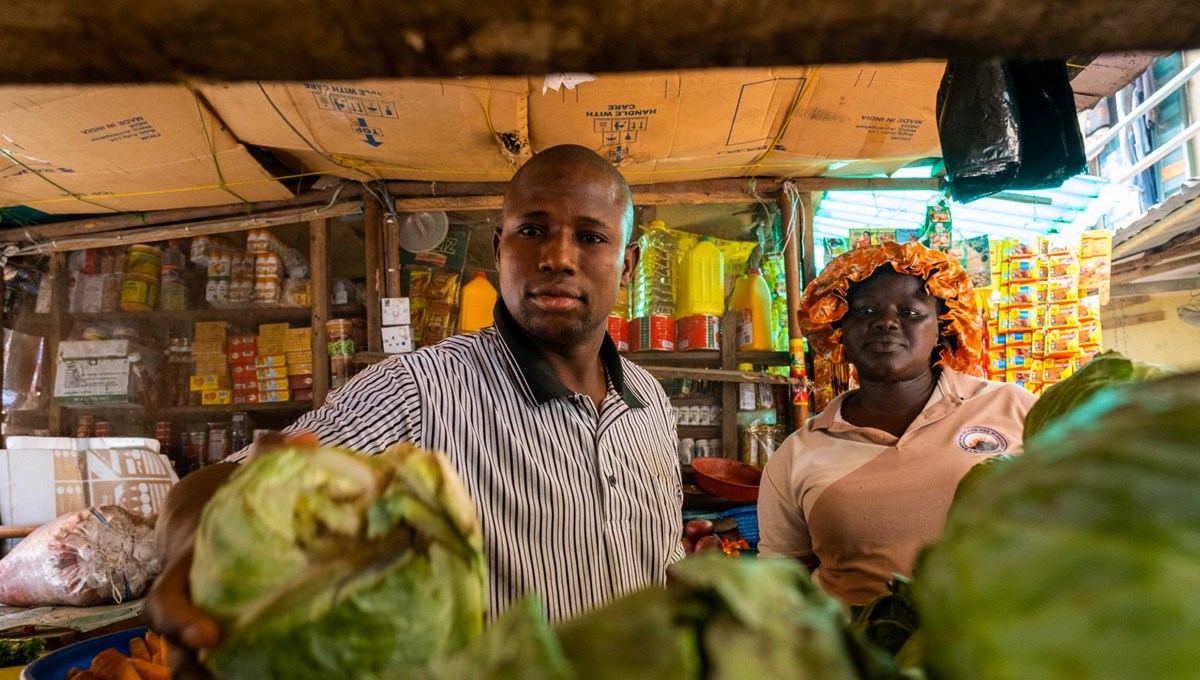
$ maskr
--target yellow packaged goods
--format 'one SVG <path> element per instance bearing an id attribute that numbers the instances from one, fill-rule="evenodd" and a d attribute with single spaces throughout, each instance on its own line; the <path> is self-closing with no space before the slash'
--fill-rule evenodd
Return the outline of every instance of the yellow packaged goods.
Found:
<path id="1" fill-rule="evenodd" d="M 1062 303 L 1054 303 L 1047 306 L 1045 326 L 1051 328 L 1073 327 L 1079 325 L 1079 309 L 1077 304 L 1073 302 L 1066 302 Z"/>
<path id="2" fill-rule="evenodd" d="M 196 375 L 226 374 L 228 370 L 227 356 L 223 353 L 217 354 L 197 354 L 193 355 L 195 366 L 194 370 Z"/>
<path id="3" fill-rule="evenodd" d="M 291 330 L 289 324 L 285 323 L 276 323 L 272 324 L 260 324 L 258 334 L 260 344 L 264 338 L 270 340 L 277 339 L 285 342 L 289 330 Z"/>
<path id="4" fill-rule="evenodd" d="M 286 391 L 289 389 L 289 380 L 285 377 L 281 378 L 262 380 L 258 380 L 258 390 L 260 394 L 271 392 Z"/>
<path id="5" fill-rule="evenodd" d="M 289 375 L 289 366 L 285 365 L 269 366 L 256 369 L 256 379 L 260 381 L 272 379 L 285 378 Z"/>
<path id="6" fill-rule="evenodd" d="M 158 278 L 141 274 L 126 274 L 122 282 L 120 301 L 120 310 L 131 312 L 146 312 L 153 311 L 157 299 L 158 283 Z"/>
<path id="7" fill-rule="evenodd" d="M 443 302 L 430 302 L 425 309 L 424 328 L 422 336 L 422 344 L 431 345 L 441 341 L 450 335 L 452 327 L 451 322 L 453 315 L 453 310 L 450 305 Z"/>
<path id="8" fill-rule="evenodd" d="M 286 355 L 279 354 L 277 355 L 259 355 L 256 359 L 255 364 L 257 368 L 262 368 L 280 366 L 286 366 Z"/>
<path id="9" fill-rule="evenodd" d="M 1008 288 L 1008 303 L 1011 305 L 1025 305 L 1045 302 L 1047 293 L 1045 284 L 1040 282 L 1012 283 Z"/>
<path id="10" fill-rule="evenodd" d="M 1010 269 L 1009 278 L 1010 282 L 1019 282 L 1032 281 L 1038 279 L 1038 273 L 1039 259 L 1035 256 L 1014 256 L 1010 263 Z"/>
<path id="11" fill-rule="evenodd" d="M 1046 330 L 1046 353 L 1050 356 L 1070 356 L 1078 353 L 1080 349 L 1079 332 L 1077 328 L 1064 328 Z"/>
<path id="12" fill-rule="evenodd" d="M 232 403 L 232 391 L 228 389 L 223 389 L 219 390 L 215 390 L 203 391 L 201 404 L 206 406 L 213 405 L 227 405 Z"/>
<path id="13" fill-rule="evenodd" d="M 1110 256 L 1112 236 L 1111 232 L 1104 230 L 1090 230 L 1083 233 L 1081 239 L 1081 257 L 1088 258 L 1101 256 L 1106 257 Z"/>
<path id="14" fill-rule="evenodd" d="M 285 354 L 285 343 L 280 340 L 263 340 L 259 339 L 256 350 L 258 355 L 278 355 Z"/>
<path id="15" fill-rule="evenodd" d="M 313 361 L 313 355 L 310 350 L 296 352 L 291 351 L 285 352 L 288 365 L 305 364 L 311 364 Z"/>
<path id="16" fill-rule="evenodd" d="M 280 391 L 262 392 L 258 392 L 258 403 L 277 403 L 290 401 L 290 391 L 285 389 Z"/>
<path id="17" fill-rule="evenodd" d="M 225 353 L 225 343 L 218 341 L 198 341 L 192 344 L 192 350 L 193 354 L 221 354 Z"/>
<path id="18" fill-rule="evenodd" d="M 293 363 L 292 364 L 289 358 L 288 371 L 288 376 L 301 376 L 306 375 L 311 376 L 313 373 L 313 362 Z"/>
<path id="19" fill-rule="evenodd" d="M 1054 255 L 1049 257 L 1048 278 L 1078 277 L 1080 271 L 1077 257 L 1072 253 Z"/>
<path id="20" fill-rule="evenodd" d="M 1079 332 L 1079 340 L 1081 349 L 1086 346 L 1097 346 L 1101 344 L 1102 340 L 1102 335 L 1100 322 L 1096 320 L 1090 320 L 1081 322 Z"/>
<path id="21" fill-rule="evenodd" d="M 134 245 L 129 247 L 125 273 L 143 275 L 151 277 L 157 282 L 161 272 L 162 258 L 162 253 L 159 248 L 149 245 Z"/>
<path id="22" fill-rule="evenodd" d="M 1045 354 L 1045 338 L 1046 332 L 1042 329 L 1038 329 L 1033 332 L 1032 350 L 1035 356 L 1040 356 Z"/>
<path id="23" fill-rule="evenodd" d="M 1032 353 L 1032 347 L 1028 345 L 1009 345 L 1005 347 L 1006 361 L 1006 370 L 1023 369 L 1028 369 L 1032 367 L 1033 358 Z"/>
<path id="24" fill-rule="evenodd" d="M 312 329 L 307 327 L 305 328 L 292 328 L 287 331 L 285 342 L 285 352 L 311 352 Z"/>
<path id="25" fill-rule="evenodd" d="M 1099 296 L 1091 295 L 1082 297 L 1079 301 L 1080 320 L 1086 320 L 1090 319 L 1097 320 L 1101 319 L 1101 304 Z"/>
<path id="26" fill-rule="evenodd" d="M 1074 301 L 1078 300 L 1078 283 L 1076 278 L 1053 278 L 1048 280 L 1047 285 L 1049 302 L 1057 302 Z"/>
<path id="27" fill-rule="evenodd" d="M 1004 349 L 989 351 L 988 356 L 989 361 L 988 366 L 989 374 L 994 373 L 1002 373 L 1007 369 L 1006 353 Z"/>
<path id="28" fill-rule="evenodd" d="M 231 389 L 231 382 L 229 376 L 217 374 L 210 374 L 206 375 L 194 375 L 190 377 L 189 385 L 191 391 L 206 391 Z"/>
<path id="29" fill-rule="evenodd" d="M 195 342 L 219 342 L 223 343 L 226 339 L 227 327 L 227 322 L 223 321 L 219 321 L 201 322 L 195 322 Z"/>
<path id="30" fill-rule="evenodd" d="M 1032 371 L 1028 370 L 1016 370 L 1010 369 L 1006 371 L 1006 382 L 1017 384 L 1024 386 L 1032 379 Z"/>
<path id="31" fill-rule="evenodd" d="M 1051 384 L 1062 380 L 1068 377 L 1073 373 L 1074 367 L 1074 363 L 1072 358 L 1051 358 L 1046 360 L 1043 364 L 1041 378 L 1042 384 Z"/>
<path id="32" fill-rule="evenodd" d="M 1027 306 L 1023 307 L 1013 307 L 1008 310 L 1008 330 L 1024 330 L 1033 329 L 1041 326 L 1044 316 L 1042 308 L 1037 306 Z"/>
<path id="33" fill-rule="evenodd" d="M 456 305 L 459 295 L 459 281 L 457 272 L 440 270 L 432 273 L 425 295 L 428 302 L 442 302 L 451 306 Z"/>

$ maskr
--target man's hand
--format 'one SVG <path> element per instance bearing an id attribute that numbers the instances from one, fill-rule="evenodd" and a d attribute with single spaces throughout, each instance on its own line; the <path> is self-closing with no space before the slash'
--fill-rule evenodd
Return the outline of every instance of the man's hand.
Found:
<path id="1" fill-rule="evenodd" d="M 165 566 L 155 581 L 147 597 L 146 609 L 151 628 L 168 639 L 172 645 L 170 663 L 175 680 L 209 680 L 210 676 L 199 661 L 200 652 L 217 646 L 220 642 L 219 626 L 212 618 L 194 606 L 189 589 L 189 576 L 193 560 L 195 532 L 204 507 L 220 487 L 239 467 L 234 464 L 219 464 L 206 467 L 186 477 L 172 489 L 159 516 L 156 528 L 158 550 Z M 318 446 L 318 440 L 311 433 L 301 433 L 286 437 L 279 433 L 268 433 L 260 437 L 251 447 L 249 460 L 260 454 L 286 446 Z"/>

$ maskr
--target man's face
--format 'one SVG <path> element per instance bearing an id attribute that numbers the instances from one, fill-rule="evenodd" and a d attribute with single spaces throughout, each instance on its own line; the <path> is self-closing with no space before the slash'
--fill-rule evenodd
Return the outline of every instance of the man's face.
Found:
<path id="1" fill-rule="evenodd" d="M 626 248 L 622 224 L 626 208 L 623 191 L 610 178 L 593 169 L 559 161 L 531 168 L 516 179 L 506 195 L 502 225 L 493 239 L 502 299 L 518 324 L 537 339 L 560 346 L 574 346 L 602 334 L 619 288 L 630 280 L 638 255 L 636 244 Z"/>
<path id="2" fill-rule="evenodd" d="M 847 360 L 854 364 L 863 379 L 878 382 L 896 382 L 917 377 L 930 369 L 932 353 L 938 342 L 938 300 L 926 291 L 922 280 L 915 276 L 898 273 L 885 265 L 855 289 L 849 300 L 849 309 L 841 321 L 842 342 Z"/>

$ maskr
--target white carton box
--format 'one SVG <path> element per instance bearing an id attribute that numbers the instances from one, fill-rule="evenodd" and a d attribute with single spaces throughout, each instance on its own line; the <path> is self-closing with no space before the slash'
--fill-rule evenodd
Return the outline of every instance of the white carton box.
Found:
<path id="1" fill-rule="evenodd" d="M 128 340 L 100 340 L 96 341 L 66 341 L 59 343 L 54 394 L 56 402 L 68 404 L 81 403 L 127 403 L 137 400 L 139 396 L 130 392 L 132 370 L 136 362 L 144 362 L 151 358 L 147 351 Z"/>
<path id="2" fill-rule="evenodd" d="M 159 453 L 159 444 L 155 439 L 127 437 L 77 439 L 61 437 L 9 437 L 7 449 L 0 450 L 0 524 L 41 525 L 63 514 L 98 505 L 114 504 L 144 515 L 157 513 L 170 488 L 178 479 L 169 459 Z"/>

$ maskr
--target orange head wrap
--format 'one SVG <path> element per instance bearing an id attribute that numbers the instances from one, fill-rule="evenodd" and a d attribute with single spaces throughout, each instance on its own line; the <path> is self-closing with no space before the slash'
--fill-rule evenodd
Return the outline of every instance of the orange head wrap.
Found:
<path id="1" fill-rule="evenodd" d="M 854 249 L 832 260 L 820 275 L 807 286 L 798 311 L 800 326 L 815 352 L 835 362 L 844 362 L 841 332 L 835 325 L 849 310 L 847 296 L 851 284 L 867 280 L 881 265 L 888 264 L 897 272 L 922 278 L 928 293 L 944 302 L 948 311 L 939 316 L 942 336 L 956 336 L 956 350 L 942 344 L 938 363 L 959 372 L 975 375 L 982 375 L 980 361 L 982 342 L 981 322 L 968 274 L 958 262 L 942 252 L 929 249 L 915 242 L 902 243 L 884 242 L 879 245 Z"/>

